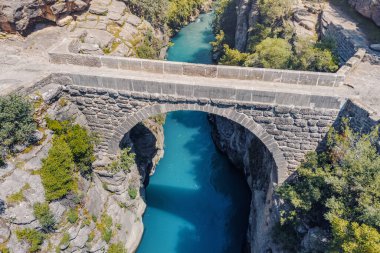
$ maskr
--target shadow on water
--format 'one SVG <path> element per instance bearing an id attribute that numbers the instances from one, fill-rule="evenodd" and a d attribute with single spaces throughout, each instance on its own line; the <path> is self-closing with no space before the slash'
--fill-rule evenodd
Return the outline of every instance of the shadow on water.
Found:
<path id="1" fill-rule="evenodd" d="M 200 252 L 240 252 L 244 244 L 248 221 L 250 200 L 249 189 L 241 172 L 233 167 L 225 157 L 217 151 L 210 137 L 211 130 L 206 118 L 207 114 L 200 112 L 174 112 L 170 115 L 174 121 L 188 129 L 192 129 L 192 136 L 182 146 L 191 153 L 191 176 L 198 188 L 193 189 L 185 187 L 171 186 L 152 183 L 148 186 L 147 197 L 148 206 L 181 218 L 191 224 L 191 227 L 183 226 L 178 233 L 178 239 L 175 252 L 187 253 Z M 174 152 L 170 148 L 167 152 Z M 148 223 L 146 229 L 150 229 Z M 159 168 L 156 173 L 160 173 Z"/>

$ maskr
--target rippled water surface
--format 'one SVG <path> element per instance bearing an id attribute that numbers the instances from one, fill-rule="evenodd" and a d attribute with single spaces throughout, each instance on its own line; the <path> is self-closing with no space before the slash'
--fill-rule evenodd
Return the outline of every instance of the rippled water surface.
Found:
<path id="1" fill-rule="evenodd" d="M 168 114 L 164 127 L 165 137 L 165 155 L 158 165 L 155 173 L 151 178 L 146 194 L 148 208 L 143 218 L 145 230 L 138 253 L 203 253 L 241 252 L 241 248 L 244 241 L 247 227 L 250 199 L 249 189 L 241 172 L 232 166 L 223 154 L 218 152 L 211 138 L 211 129 L 207 119 L 207 114 L 200 112 L 181 111 Z M 209 43 L 213 38 L 209 24 L 211 20 L 211 13 L 201 16 L 199 21 L 191 24 L 183 29 L 174 39 L 175 46 L 170 49 L 168 59 L 174 61 L 195 62 L 208 64 L 212 62 Z"/>

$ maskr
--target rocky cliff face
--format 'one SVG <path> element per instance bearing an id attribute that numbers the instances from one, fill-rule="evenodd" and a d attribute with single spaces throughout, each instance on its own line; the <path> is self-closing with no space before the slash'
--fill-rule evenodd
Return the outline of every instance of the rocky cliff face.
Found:
<path id="1" fill-rule="evenodd" d="M 122 144 L 132 146 L 137 155 L 137 164 L 131 167 L 129 172 L 120 171 L 116 172 L 111 172 L 105 169 L 110 161 L 105 157 L 100 157 L 93 163 L 93 172 L 90 178 L 83 178 L 77 174 L 78 190 L 78 196 L 71 195 L 48 204 L 57 225 L 54 233 L 49 233 L 44 242 L 40 247 L 42 252 L 106 252 L 111 244 L 122 242 L 128 252 L 134 252 L 138 246 L 143 233 L 142 217 L 146 206 L 144 199 L 144 183 L 146 176 L 153 172 L 156 164 L 163 154 L 163 131 L 162 122 L 163 118 L 161 115 L 159 125 L 157 118 L 149 119 L 138 125 L 126 135 Z M 7 161 L 7 166 L 0 168 L 0 251 L 8 249 L 12 252 L 27 253 L 30 245 L 24 241 L 18 239 L 16 231 L 29 228 L 41 231 L 41 226 L 33 210 L 34 203 L 46 203 L 44 189 L 40 175 L 36 172 L 42 167 L 42 159 L 46 158 L 51 145 L 53 134 L 50 130 L 41 129 L 38 140 L 38 144 Z M 30 96 L 37 101 L 43 101 L 36 113 L 37 120 L 43 127 L 45 115 L 58 120 L 66 120 L 75 117 L 75 122 L 83 126 L 87 126 L 86 119 L 76 106 L 64 98 L 62 87 L 54 84 L 49 84 Z M 108 228 L 112 232 L 108 242 L 105 238 L 103 229 L 105 217 L 111 217 L 112 223 Z M 68 216 L 74 209 L 78 217 L 74 222 L 69 222 Z"/>
<path id="2" fill-rule="evenodd" d="M 18 32 L 23 33 L 36 22 L 42 20 L 49 20 L 55 22 L 66 15 L 71 13 L 85 10 L 89 5 L 90 0 L 73 0 L 69 1 L 51 0 L 11 0 L 13 1 L 5 0 L 0 0 L 0 30 L 11 33 Z"/>
<path id="3" fill-rule="evenodd" d="M 210 115 L 210 121 L 213 128 L 212 135 L 215 143 L 220 150 L 225 153 L 235 166 L 241 169 L 247 178 L 247 182 L 252 192 L 252 196 L 249 223 L 249 228 L 247 234 L 247 246 L 248 252 L 262 253 L 267 252 L 281 252 L 271 238 L 271 229 L 274 223 L 278 218 L 278 214 L 276 210 L 277 200 L 272 198 L 273 188 L 273 179 L 276 166 L 269 152 L 261 142 L 251 133 L 243 127 L 227 119 L 214 115 Z"/>
<path id="4" fill-rule="evenodd" d="M 349 4 L 353 7 L 361 14 L 366 17 L 372 19 L 379 27 L 380 25 L 380 1 L 378 0 L 348 0 Z"/>

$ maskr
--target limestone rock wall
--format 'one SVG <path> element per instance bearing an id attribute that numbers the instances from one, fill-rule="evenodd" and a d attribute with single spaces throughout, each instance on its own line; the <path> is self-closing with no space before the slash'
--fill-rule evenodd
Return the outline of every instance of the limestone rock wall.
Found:
<path id="1" fill-rule="evenodd" d="M 272 195 L 274 186 L 271 178 L 276 166 L 269 152 L 261 141 L 255 136 L 243 127 L 223 117 L 213 115 L 209 115 L 210 122 L 212 126 L 212 134 L 214 142 L 219 149 L 228 156 L 228 157 L 236 167 L 242 170 L 245 175 L 252 194 L 248 231 L 247 232 L 247 243 L 246 248 L 248 252 L 262 253 L 267 252 L 280 252 L 277 246 L 272 240 L 271 235 L 271 229 L 275 221 L 278 220 L 277 202 Z"/>
<path id="2" fill-rule="evenodd" d="M 348 0 L 349 4 L 353 7 L 361 14 L 366 17 L 373 20 L 379 27 L 380 25 L 380 1 L 378 0 Z"/>
<path id="3" fill-rule="evenodd" d="M 11 33 L 18 32 L 23 33 L 37 21 L 42 20 L 49 20 L 55 22 L 63 16 L 71 13 L 85 10 L 89 5 L 90 0 L 74 0 L 70 1 L 50 0 L 1 0 L 0 3 L 0 30 Z"/>

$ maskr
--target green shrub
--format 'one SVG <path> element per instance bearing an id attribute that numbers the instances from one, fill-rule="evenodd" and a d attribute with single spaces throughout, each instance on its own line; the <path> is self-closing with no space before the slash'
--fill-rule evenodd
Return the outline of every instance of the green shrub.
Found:
<path id="1" fill-rule="evenodd" d="M 137 190 L 134 188 L 129 188 L 128 191 L 128 193 L 131 199 L 136 199 L 138 191 L 137 193 Z"/>
<path id="2" fill-rule="evenodd" d="M 78 210 L 74 209 L 70 209 L 67 214 L 67 218 L 68 222 L 71 222 L 69 223 L 73 224 L 77 222 L 79 218 L 78 214 Z"/>
<path id="3" fill-rule="evenodd" d="M 80 173 L 85 176 L 91 174 L 92 164 L 95 160 L 94 153 L 94 148 L 95 138 L 89 134 L 88 130 L 81 126 L 77 124 L 73 124 L 72 121 L 67 120 L 65 121 L 59 121 L 46 118 L 48 128 L 52 130 L 56 134 L 62 137 L 68 145 L 70 149 L 76 166 Z"/>
<path id="4" fill-rule="evenodd" d="M 147 0 L 125 0 L 126 4 L 135 15 L 145 18 L 148 21 L 155 27 L 162 27 L 167 22 L 167 18 L 168 0 L 159 0 L 155 1 Z"/>
<path id="5" fill-rule="evenodd" d="M 194 13 L 195 10 L 200 8 L 205 1 L 203 0 L 169 0 L 167 15 L 168 24 L 170 28 L 176 30 L 182 27 L 187 24 L 190 18 Z"/>
<path id="6" fill-rule="evenodd" d="M 34 229 L 28 228 L 27 228 L 20 230 L 16 230 L 16 233 L 18 240 L 22 240 L 28 243 L 29 245 L 29 252 L 36 252 L 40 250 L 40 246 L 41 246 L 43 242 L 45 237 L 44 234 Z"/>
<path id="7" fill-rule="evenodd" d="M 160 51 L 163 45 L 162 44 L 159 39 L 156 38 L 151 30 L 148 30 L 143 40 L 138 46 L 136 49 L 136 53 L 139 58 L 148 59 L 156 59 L 159 57 Z"/>
<path id="8" fill-rule="evenodd" d="M 24 192 L 29 189 L 30 189 L 30 186 L 27 182 L 19 191 L 8 196 L 7 199 L 6 199 L 9 204 L 16 204 L 23 201 L 24 199 Z"/>
<path id="9" fill-rule="evenodd" d="M 303 235 L 297 229 L 301 225 L 308 227 L 318 226 L 328 233 L 332 239 L 325 251 L 338 252 L 358 252 L 365 253 L 378 252 L 380 244 L 380 156 L 377 152 L 376 143 L 378 139 L 378 128 L 368 135 L 360 135 L 353 132 L 345 121 L 340 131 L 332 130 L 328 133 L 327 147 L 324 152 L 308 154 L 306 161 L 298 168 L 296 179 L 281 186 L 277 191 L 279 195 L 285 202 L 281 214 L 280 233 L 285 240 L 281 242 L 287 244 L 291 241 L 296 241 L 293 245 L 293 252 L 299 250 Z M 293 239 L 289 239 L 292 234 Z"/>
<path id="10" fill-rule="evenodd" d="M 127 251 L 124 246 L 123 243 L 119 242 L 118 243 L 114 244 L 116 243 L 110 245 L 108 250 L 107 253 L 127 253 Z"/>
<path id="11" fill-rule="evenodd" d="M 48 203 L 35 203 L 33 207 L 35 216 L 41 225 L 43 230 L 46 232 L 49 232 L 54 230 L 55 228 L 55 220 L 54 216 L 50 210 L 49 207 Z"/>
<path id="12" fill-rule="evenodd" d="M 224 45 L 224 54 L 221 58 L 219 62 L 221 64 L 225 65 L 240 66 L 244 64 L 249 54 L 240 52 L 236 49 L 231 49 L 228 45 Z"/>
<path id="13" fill-rule="evenodd" d="M 109 243 L 109 242 L 111 239 L 113 231 L 112 230 L 112 223 L 113 225 L 112 217 L 106 214 L 103 214 L 101 217 L 100 221 L 97 224 L 97 229 L 101 232 L 102 238 L 105 242 Z"/>
<path id="14" fill-rule="evenodd" d="M 2 156 L 2 150 L 7 149 L 12 149 L 15 145 L 27 143 L 30 140 L 32 135 L 36 129 L 36 125 L 33 116 L 34 109 L 32 103 L 27 99 L 21 96 L 17 95 L 10 95 L 6 96 L 0 96 L 0 156 Z"/>
<path id="15" fill-rule="evenodd" d="M 255 47 L 255 53 L 249 56 L 248 57 L 245 65 L 248 66 L 268 68 L 283 69 L 289 68 L 293 52 L 291 46 L 286 40 L 278 38 L 266 38 Z"/>
<path id="16" fill-rule="evenodd" d="M 47 201 L 51 201 L 59 199 L 65 196 L 70 192 L 74 190 L 75 186 L 72 173 L 73 173 L 74 165 L 73 156 L 69 147 L 65 141 L 63 137 L 54 138 L 52 147 L 49 151 L 47 158 L 43 160 L 43 164 L 40 173 L 43 185 L 45 190 L 45 194 Z"/>
<path id="17" fill-rule="evenodd" d="M 108 171 L 115 172 L 115 173 L 121 171 L 121 170 L 125 172 L 125 173 L 129 173 L 132 165 L 135 164 L 135 153 L 131 152 L 131 148 L 121 149 L 121 153 L 118 159 L 110 164 L 107 168 Z"/>

